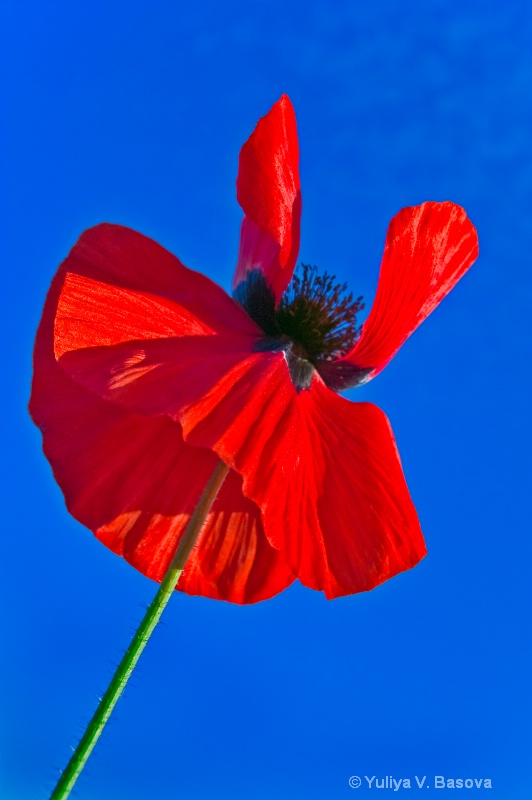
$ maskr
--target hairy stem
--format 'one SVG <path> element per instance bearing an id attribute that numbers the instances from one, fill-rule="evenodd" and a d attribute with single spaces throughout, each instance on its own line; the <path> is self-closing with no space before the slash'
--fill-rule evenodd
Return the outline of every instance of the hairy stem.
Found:
<path id="1" fill-rule="evenodd" d="M 62 800 L 68 797 L 72 789 L 128 681 L 140 656 L 172 595 L 208 513 L 229 470 L 223 462 L 219 462 L 205 488 L 158 590 L 115 673 L 71 759 L 62 774 L 49 800 Z"/>

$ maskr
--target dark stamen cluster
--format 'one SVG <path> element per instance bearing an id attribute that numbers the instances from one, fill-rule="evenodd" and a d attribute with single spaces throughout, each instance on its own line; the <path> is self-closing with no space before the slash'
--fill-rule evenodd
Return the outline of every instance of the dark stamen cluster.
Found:
<path id="1" fill-rule="evenodd" d="M 315 365 L 341 357 L 351 350 L 360 330 L 356 323 L 357 314 L 365 307 L 361 296 L 354 300 L 352 293 L 347 294 L 347 284 L 335 284 L 336 277 L 327 273 L 319 274 L 316 267 L 305 264 L 301 264 L 296 271 L 275 312 L 275 321 L 277 330 L 293 342 L 299 355 Z"/>
<path id="2" fill-rule="evenodd" d="M 314 266 L 300 264 L 279 304 L 275 308 L 275 296 L 262 271 L 258 268 L 249 272 L 244 280 L 235 289 L 234 296 L 265 333 L 265 337 L 256 343 L 256 351 L 283 351 L 293 383 L 298 392 L 310 387 L 316 370 L 326 384 L 333 391 L 343 391 L 361 384 L 372 370 L 367 368 L 363 369 L 352 363 L 339 360 L 352 349 L 361 331 L 356 324 L 357 313 L 364 308 L 361 296 L 354 301 L 352 294 L 347 294 L 347 284 L 335 284 L 335 277 L 326 273 L 320 275 Z"/>

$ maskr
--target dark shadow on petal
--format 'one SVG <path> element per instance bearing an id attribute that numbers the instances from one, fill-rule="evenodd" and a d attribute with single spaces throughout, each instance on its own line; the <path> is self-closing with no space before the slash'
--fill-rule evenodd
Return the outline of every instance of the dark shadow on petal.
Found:
<path id="1" fill-rule="evenodd" d="M 253 321 L 257 323 L 264 332 L 269 335 L 274 335 L 278 332 L 275 320 L 275 296 L 263 273 L 260 269 L 254 269 L 248 273 L 245 280 L 238 284 L 233 293 L 233 297 L 246 311 Z"/>
<path id="2" fill-rule="evenodd" d="M 368 381 L 373 368 L 362 368 L 350 363 L 346 361 L 338 360 L 340 361 L 322 362 L 317 365 L 317 370 L 328 388 L 336 392 L 345 391 L 361 385 Z"/>
<path id="3" fill-rule="evenodd" d="M 298 393 L 304 389 L 309 389 L 314 375 L 315 369 L 311 362 L 296 355 L 291 345 L 284 353 L 289 370 L 291 379 Z"/>

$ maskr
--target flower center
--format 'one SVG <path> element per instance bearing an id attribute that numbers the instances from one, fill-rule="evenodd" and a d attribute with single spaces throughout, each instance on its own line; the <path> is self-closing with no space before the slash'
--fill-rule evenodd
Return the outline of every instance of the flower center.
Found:
<path id="1" fill-rule="evenodd" d="M 321 362 L 339 359 L 351 350 L 360 332 L 357 322 L 357 315 L 364 307 L 361 296 L 354 300 L 352 293 L 347 294 L 347 285 L 335 283 L 336 277 L 325 272 L 320 274 L 315 266 L 301 264 L 296 271 L 290 284 L 275 311 L 275 321 L 280 334 L 288 337 L 293 343 L 293 354 L 305 359 L 318 368 Z"/>
<path id="2" fill-rule="evenodd" d="M 332 364 L 351 350 L 360 332 L 357 322 L 357 314 L 365 307 L 361 297 L 354 299 L 352 293 L 347 294 L 347 285 L 335 283 L 336 277 L 325 272 L 320 274 L 315 266 L 300 264 L 296 270 L 291 282 L 276 309 L 274 295 L 260 270 L 255 270 L 248 274 L 246 281 L 238 286 L 234 296 L 267 335 L 257 346 L 262 350 L 283 350 L 289 367 L 292 380 L 298 391 L 310 386 L 315 369 L 321 374 L 327 385 L 337 391 L 359 384 L 361 372 L 358 368 L 343 364 L 341 371 Z"/>

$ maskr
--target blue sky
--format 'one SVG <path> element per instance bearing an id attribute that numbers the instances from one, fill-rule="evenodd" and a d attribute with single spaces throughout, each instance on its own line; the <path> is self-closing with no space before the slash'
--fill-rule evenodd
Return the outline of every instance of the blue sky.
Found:
<path id="1" fill-rule="evenodd" d="M 4 144 L 2 155 L 3 374 L 4 514 L 2 529 L 2 746 L 0 794 L 9 800 L 47 798 L 156 587 L 102 545 L 68 515 L 27 413 L 33 339 L 50 278 L 82 230 L 105 219 L 141 230 L 228 289 L 236 257 L 240 217 L 234 186 L 239 149 L 259 118 L 284 91 L 296 108 L 300 138 L 303 205 L 301 260 L 335 273 L 371 304 L 388 220 L 403 206 L 445 198 L 464 205 L 479 232 L 481 255 L 475 266 L 376 380 L 348 396 L 380 405 L 392 421 L 409 486 L 424 529 L 430 554 L 419 566 L 369 593 L 331 602 L 298 585 L 262 605 L 242 608 L 176 593 L 75 793 L 77 800 L 147 800 L 154 797 L 334 800 L 380 793 L 366 786 L 348 788 L 349 776 L 492 778 L 493 790 L 470 790 L 494 800 L 523 800 L 530 795 L 530 457 L 530 211 L 532 207 L 531 10 L 521 3 L 382 2 L 378 3 L 323 2 L 127 3 L 7 3 L 0 12 L 4 39 L 1 56 Z M 455 796 L 452 790 L 430 790 L 438 797 Z"/>

